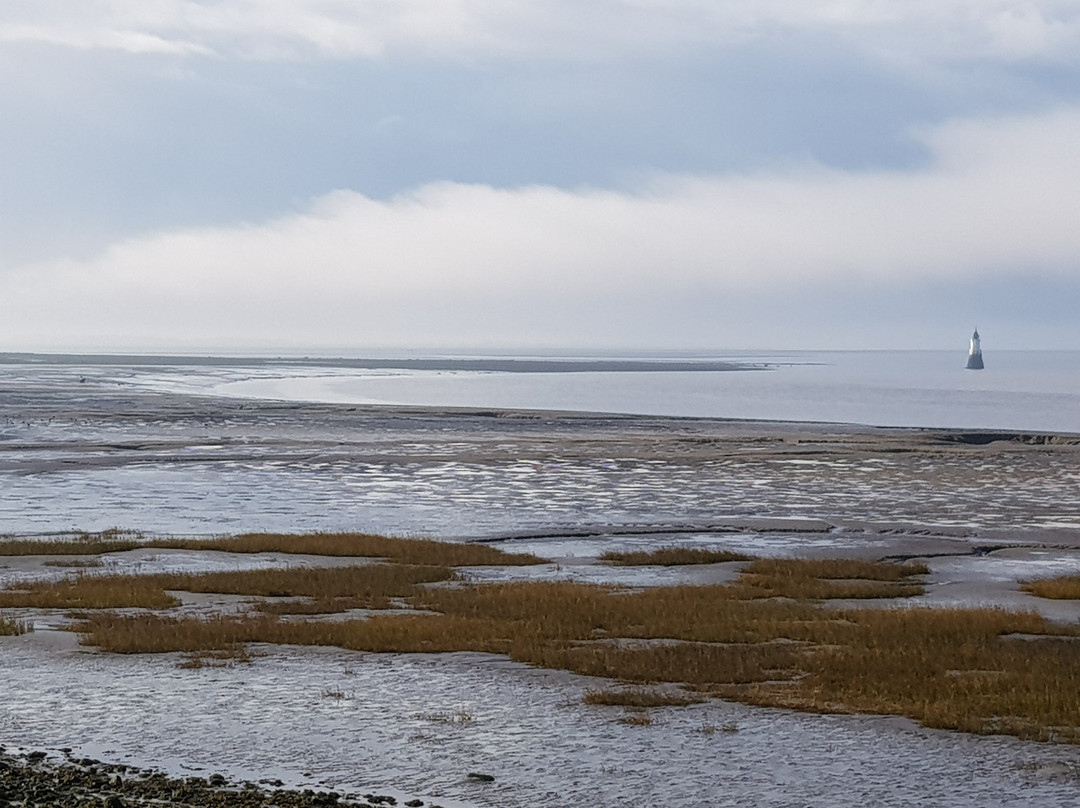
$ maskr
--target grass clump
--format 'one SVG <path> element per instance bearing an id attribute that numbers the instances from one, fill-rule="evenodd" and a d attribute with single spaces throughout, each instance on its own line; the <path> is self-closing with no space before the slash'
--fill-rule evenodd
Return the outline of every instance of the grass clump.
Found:
<path id="1" fill-rule="evenodd" d="M 924 587 L 910 578 L 929 573 L 929 568 L 923 563 L 901 564 L 851 559 L 757 559 L 741 570 L 737 584 L 746 587 L 750 597 L 785 597 L 805 600 L 890 598 L 923 595 Z"/>
<path id="2" fill-rule="evenodd" d="M 264 569 L 204 573 L 137 575 L 81 575 L 57 581 L 22 584 L 19 589 L 0 590 L 0 607 L 18 607 L 84 609 L 108 609 L 131 608 L 166 609 L 179 605 L 179 601 L 171 592 L 179 591 L 264 597 L 312 598 L 329 607 L 327 611 L 342 611 L 354 608 L 387 608 L 393 599 L 415 594 L 419 585 L 452 579 L 456 576 L 450 567 L 383 564 L 367 564 L 349 567 Z M 299 612 L 305 611 L 301 603 L 292 608 Z M 288 606 L 279 610 L 288 613 Z"/>
<path id="3" fill-rule="evenodd" d="M 33 582 L 18 585 L 19 589 L 6 589 L 0 592 L 0 607 L 21 607 L 63 609 L 104 609 L 133 608 L 164 609 L 179 605 L 179 600 L 166 593 L 154 576 L 114 575 L 91 575 L 79 574 L 74 577 L 50 582 Z"/>
<path id="4" fill-rule="evenodd" d="M 357 566 L 264 569 L 220 572 L 145 576 L 165 590 L 176 590 L 200 593 L 229 594 L 268 597 L 315 598 L 322 602 L 341 601 L 349 604 L 344 608 L 386 608 L 392 598 L 399 598 L 414 594 L 418 585 L 454 579 L 455 574 L 449 567 L 395 564 L 366 564 Z"/>
<path id="5" fill-rule="evenodd" d="M 0 539 L 0 556 L 81 555 L 98 555 L 135 549 L 146 545 L 137 535 L 112 529 L 97 533 L 81 533 L 70 538 L 34 539 Z"/>
<path id="6" fill-rule="evenodd" d="M 896 564 L 898 563 L 836 558 L 814 559 L 780 558 L 755 560 L 744 568 L 743 573 L 772 577 L 793 577 L 827 579 L 859 579 L 879 581 L 900 581 L 916 575 L 929 574 L 929 568 L 923 563 Z"/>
<path id="7" fill-rule="evenodd" d="M 590 705 L 609 706 L 621 706 L 639 709 L 645 709 L 669 706 L 685 706 L 691 704 L 700 703 L 706 700 L 701 695 L 686 693 L 676 693 L 636 688 L 620 690 L 591 690 L 584 695 L 583 702 Z"/>
<path id="8" fill-rule="evenodd" d="M 17 636 L 29 633 L 33 631 L 33 624 L 28 621 L 14 618 L 10 618 L 0 613 L 0 636 Z"/>
<path id="9" fill-rule="evenodd" d="M 245 645 L 237 644 L 223 649 L 194 651 L 187 654 L 184 660 L 178 663 L 177 667 L 183 669 L 201 669 L 205 667 L 233 667 L 238 664 L 250 664 L 251 658 Z"/>
<path id="10" fill-rule="evenodd" d="M 681 683 L 696 691 L 743 702 L 818 712 L 858 712 L 905 715 L 933 727 L 1080 742 L 1080 641 L 1080 627 L 1052 625 L 1038 615 L 987 609 L 903 609 L 841 610 L 782 599 L 740 599 L 740 586 L 675 587 L 634 591 L 569 582 L 521 582 L 460 587 L 421 588 L 409 598 L 413 606 L 430 612 L 339 621 L 283 621 L 270 614 L 182 620 L 159 615 L 90 614 L 78 627 L 87 643 L 121 653 L 219 650 L 255 642 L 328 646 L 375 652 L 475 651 L 502 654 L 525 663 L 646 685 L 658 682 Z M 629 701 L 639 697 L 615 695 L 592 698 Z"/>
<path id="11" fill-rule="evenodd" d="M 680 695 L 646 688 L 657 683 L 679 683 L 699 694 L 714 694 L 741 702 L 819 712 L 858 712 L 905 715 L 933 727 L 1080 743 L 1080 625 L 1053 625 L 1038 615 L 989 609 L 837 609 L 806 600 L 856 591 L 872 598 L 918 588 L 909 578 L 925 573 L 925 566 L 856 561 L 782 559 L 751 562 L 733 585 L 655 587 L 638 591 L 562 580 L 461 585 L 450 566 L 373 563 L 355 567 L 273 569 L 191 575 L 89 576 L 0 592 L 0 606 L 56 606 L 87 610 L 77 627 L 85 642 L 116 653 L 181 652 L 210 665 L 216 653 L 231 659 L 252 643 L 332 646 L 368 652 L 481 652 L 502 654 L 523 663 L 621 680 L 631 687 L 588 695 L 585 700 L 643 710 L 683 701 Z M 103 603 L 144 606 L 155 599 L 169 604 L 173 590 L 300 598 L 262 612 L 207 618 L 91 611 Z M 281 619 L 279 615 L 392 604 L 409 607 L 413 612 L 334 621 Z M 454 586 L 428 586 L 446 580 Z"/>
<path id="12" fill-rule="evenodd" d="M 1062 599 L 1067 600 L 1080 599 L 1080 575 L 1068 575 L 1052 578 L 1036 579 L 1022 582 L 1021 587 L 1024 591 L 1041 598 L 1050 599 Z"/>
<path id="13" fill-rule="evenodd" d="M 70 559 L 52 559 L 43 562 L 43 566 L 50 567 L 77 569 L 81 569 L 98 568 L 103 566 L 101 560 L 97 558 L 82 559 L 80 558 L 72 558 Z"/>
<path id="14" fill-rule="evenodd" d="M 645 566 L 650 565 L 669 566 L 709 564 L 725 562 L 751 560 L 752 556 L 728 550 L 718 550 L 673 546 L 669 546 L 650 551 L 608 551 L 599 556 L 599 560 L 620 566 Z"/>
<path id="15" fill-rule="evenodd" d="M 360 533 L 273 534 L 257 533 L 210 539 L 144 539 L 117 531 L 106 531 L 99 534 L 82 534 L 71 539 L 30 540 L 0 539 L 0 556 L 51 555 L 97 555 L 143 548 L 157 549 L 210 550 L 234 553 L 257 553 L 272 552 L 340 557 L 384 558 L 403 564 L 438 566 L 496 566 L 541 564 L 546 561 L 530 554 L 509 553 L 487 545 L 446 542 L 426 539 L 407 539 Z"/>
<path id="16" fill-rule="evenodd" d="M 235 553 L 252 553 L 273 552 L 341 557 L 383 558 L 402 564 L 438 566 L 485 566 L 530 565 L 544 563 L 544 559 L 528 554 L 507 553 L 487 545 L 446 542 L 427 539 L 408 539 L 358 533 L 279 534 L 256 533 L 218 539 L 156 540 L 146 545 L 165 549 L 212 550 Z"/>

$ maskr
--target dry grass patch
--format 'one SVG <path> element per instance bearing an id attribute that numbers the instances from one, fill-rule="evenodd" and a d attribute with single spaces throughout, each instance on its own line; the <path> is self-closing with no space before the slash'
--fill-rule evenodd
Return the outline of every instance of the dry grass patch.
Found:
<path id="1" fill-rule="evenodd" d="M 0 614 L 0 636 L 16 636 L 25 634 L 33 631 L 33 624 L 27 621 L 14 618 L 8 618 L 7 616 Z"/>
<path id="2" fill-rule="evenodd" d="M 789 577 L 831 579 L 858 579 L 880 581 L 901 581 L 916 575 L 929 574 L 929 569 L 924 563 L 896 563 L 837 558 L 814 559 L 775 558 L 755 560 L 744 568 L 743 573 L 771 577 Z"/>
<path id="3" fill-rule="evenodd" d="M 591 690 L 584 695 L 583 702 L 590 705 L 611 706 L 621 706 L 639 709 L 644 709 L 671 706 L 685 706 L 691 704 L 700 703 L 705 700 L 703 696 L 687 693 L 677 693 L 639 688 L 624 690 Z"/>
<path id="4" fill-rule="evenodd" d="M 132 538 L 113 538 L 97 534 L 67 539 L 30 540 L 0 539 L 0 556 L 98 555 L 135 549 L 146 546 L 142 541 Z"/>
<path id="5" fill-rule="evenodd" d="M 1061 640 L 1060 635 L 1080 636 L 1080 627 L 1052 625 L 1039 616 L 984 609 L 956 610 L 933 609 L 839 610 L 781 600 L 737 600 L 726 587 L 684 587 L 636 592 L 565 582 L 545 582 L 429 589 L 412 596 L 413 603 L 439 612 L 336 622 L 281 621 L 270 615 L 184 621 L 160 616 L 91 615 L 78 627 L 87 642 L 118 653 L 224 650 L 252 642 L 335 646 L 364 651 L 399 652 L 475 651 L 505 654 L 520 662 L 640 683 L 672 682 L 742 702 L 820 712 L 859 712 L 907 715 L 929 726 L 1066 741 L 1080 741 L 1080 643 Z M 1008 638 L 1013 634 L 1030 637 L 1023 641 Z"/>
<path id="6" fill-rule="evenodd" d="M 163 587 L 155 580 L 156 576 L 108 575 L 80 575 L 52 582 L 36 582 L 19 584 L 17 589 L 6 589 L 0 592 L 0 607 L 20 607 L 66 609 L 102 609 L 135 608 L 161 609 L 170 608 L 179 604 L 178 600 L 165 592 Z"/>
<path id="7" fill-rule="evenodd" d="M 424 539 L 407 539 L 360 533 L 250 534 L 212 539 L 144 539 L 117 531 L 106 531 L 99 534 L 82 534 L 74 538 L 35 541 L 8 539 L 0 540 L 0 556 L 53 555 L 97 555 L 143 548 L 159 549 L 210 550 L 235 553 L 255 553 L 272 552 L 343 557 L 385 558 L 403 564 L 445 566 L 495 566 L 540 564 L 546 561 L 530 554 L 508 553 L 487 545 L 455 543 Z"/>
<path id="8" fill-rule="evenodd" d="M 1022 582 L 1022 589 L 1038 597 L 1049 599 L 1080 599 L 1080 575 L 1069 575 L 1052 578 L 1036 579 Z"/>
<path id="9" fill-rule="evenodd" d="M 101 613 L 89 615 L 75 626 L 84 642 L 114 653 L 144 653 L 221 651 L 250 643 L 332 646 L 361 651 L 397 653 L 448 652 L 467 650 L 507 654 L 511 640 L 499 637 L 500 626 L 480 621 L 463 621 L 452 618 L 419 616 L 377 616 L 364 620 L 304 622 L 280 620 L 272 615 L 246 616 L 223 616 L 206 619 L 182 618 L 152 614 L 128 615 Z"/>
<path id="10" fill-rule="evenodd" d="M 415 593 L 417 585 L 453 579 L 456 575 L 449 567 L 394 564 L 366 564 L 361 566 L 265 569 L 204 573 L 155 575 L 145 577 L 154 581 L 165 590 L 272 597 L 304 597 L 322 600 L 347 599 L 367 608 L 386 608 L 390 598 L 404 597 Z"/>
<path id="11" fill-rule="evenodd" d="M 646 566 L 650 565 L 665 566 L 694 565 L 751 560 L 752 556 L 728 550 L 716 550 L 675 546 L 668 546 L 649 551 L 604 552 L 598 560 L 620 566 Z"/>
<path id="12" fill-rule="evenodd" d="M 256 571 L 193 576 L 153 576 L 147 579 L 163 595 L 167 589 L 308 597 L 305 608 L 402 598 L 419 613 L 337 621 L 282 620 L 270 613 L 205 619 L 180 619 L 158 615 L 88 614 L 78 626 L 85 642 L 115 652 L 233 653 L 251 643 L 333 646 L 372 652 L 432 652 L 471 651 L 504 654 L 517 661 L 640 684 L 677 683 L 742 702 L 820 712 L 861 712 L 906 715 L 932 727 L 1080 742 L 1080 641 L 1080 625 L 1053 625 L 1037 615 L 988 609 L 838 609 L 768 595 L 810 587 L 901 587 L 906 577 L 923 573 L 919 565 L 813 562 L 802 566 L 786 561 L 762 566 L 736 585 L 659 587 L 640 591 L 562 581 L 526 582 L 443 587 L 424 585 L 454 575 L 450 568 L 378 564 L 349 568 Z M 614 695 L 596 695 L 595 699 L 649 700 L 630 689 Z M 88 587 L 107 579 L 84 577 L 64 585 Z"/>
<path id="13" fill-rule="evenodd" d="M 387 564 L 367 564 L 354 567 L 263 569 L 205 573 L 138 575 L 81 575 L 57 581 L 21 584 L 18 589 L 0 590 L 0 607 L 24 607 L 78 609 L 109 609 L 128 608 L 167 609 L 180 604 L 171 591 L 275 597 L 297 597 L 314 598 L 325 604 L 334 603 L 336 612 L 351 608 L 387 608 L 393 599 L 414 595 L 422 584 L 454 579 L 455 573 L 449 567 Z"/>
<path id="14" fill-rule="evenodd" d="M 759 559 L 750 563 L 741 571 L 737 584 L 746 588 L 748 597 L 785 597 L 803 600 L 852 599 L 908 597 L 921 595 L 924 591 L 922 584 L 909 580 L 915 576 L 929 574 L 929 569 L 925 564 L 915 563 L 901 564 L 850 559 Z"/>
<path id="15" fill-rule="evenodd" d="M 444 566 L 495 566 L 540 564 L 546 561 L 533 555 L 507 553 L 488 545 L 455 543 L 424 539 L 407 539 L 360 533 L 315 533 L 311 534 L 248 534 L 218 539 L 156 540 L 145 545 L 164 549 L 215 550 L 234 553 L 252 553 L 273 552 L 341 557 L 385 558 L 402 564 Z"/>
<path id="16" fill-rule="evenodd" d="M 207 650 L 192 652 L 186 655 L 184 660 L 176 666 L 183 669 L 201 669 L 205 667 L 232 667 L 238 664 L 250 664 L 252 658 L 244 645 L 240 644 L 223 649 L 208 651 Z"/>

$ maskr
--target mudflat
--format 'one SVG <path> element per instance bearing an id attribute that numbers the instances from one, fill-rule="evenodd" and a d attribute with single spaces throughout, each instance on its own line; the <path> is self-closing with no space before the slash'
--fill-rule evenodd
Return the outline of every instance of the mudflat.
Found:
<path id="1" fill-rule="evenodd" d="M 142 538 L 205 537 L 250 532 L 366 531 L 476 543 L 550 559 L 548 565 L 474 566 L 461 574 L 477 584 L 562 580 L 646 589 L 734 581 L 739 563 L 617 567 L 599 560 L 605 552 L 645 552 L 674 547 L 773 558 L 841 558 L 926 564 L 921 595 L 831 602 L 829 607 L 994 606 L 1014 612 L 1036 611 L 1066 627 L 1080 618 L 1075 600 L 1042 600 L 1021 589 L 1021 580 L 1080 571 L 1079 437 L 1066 435 L 620 416 L 597 414 L 298 404 L 153 392 L 106 379 L 6 381 L 0 396 L 0 469 L 5 485 L 0 524 L 8 537 L 41 540 L 120 528 Z M 652 710 L 649 722 L 623 721 L 623 710 L 584 704 L 602 679 L 523 665 L 489 653 L 391 654 L 253 644 L 248 658 L 188 667 L 182 654 L 112 655 L 77 645 L 64 609 L 12 611 L 38 630 L 0 639 L 12 706 L 0 718 L 0 732 L 11 742 L 181 773 L 218 771 L 238 780 L 271 777 L 296 786 L 353 793 L 398 788 L 444 805 L 554 805 L 576 800 L 611 806 L 644 797 L 679 805 L 826 800 L 835 805 L 882 803 L 992 805 L 1023 795 L 1046 805 L 1069 805 L 1078 788 L 1070 748 L 928 730 L 896 718 L 813 715 L 767 710 L 717 700 Z M 147 575 L 326 566 L 315 556 L 142 547 L 67 566 L 45 555 L 3 558 L 0 581 L 8 587 L 98 572 Z M 178 610 L 186 616 L 225 616 L 247 608 L 239 595 L 183 594 Z M 495 781 L 469 780 L 472 771 L 492 772 Z"/>

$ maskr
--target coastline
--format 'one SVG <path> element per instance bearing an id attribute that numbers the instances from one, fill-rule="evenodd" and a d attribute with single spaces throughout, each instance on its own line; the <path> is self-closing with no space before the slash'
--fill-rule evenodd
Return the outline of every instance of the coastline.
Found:
<path id="1" fill-rule="evenodd" d="M 207 536 L 258 530 L 368 530 L 484 543 L 552 558 L 542 576 L 639 587 L 723 580 L 728 568 L 620 570 L 595 563 L 602 549 L 642 550 L 674 544 L 784 557 L 921 558 L 930 566 L 925 604 L 937 606 L 984 604 L 1015 610 L 1038 608 L 1053 620 L 1077 620 L 1074 602 L 1038 602 L 1016 589 L 1020 578 L 1080 570 L 1080 505 L 1072 496 L 1080 447 L 1078 435 L 496 409 L 301 403 L 167 393 L 90 378 L 87 382 L 26 384 L 5 387 L 0 467 L 11 495 L 0 512 L 5 534 L 39 538 L 120 527 L 152 535 Z M 706 803 L 715 782 L 766 807 L 825 793 L 839 807 L 892 799 L 895 780 L 905 779 L 908 804 L 992 805 L 1001 794 L 1034 794 L 1044 805 L 1067 805 L 1076 792 L 1068 748 L 922 729 L 901 720 L 867 716 L 811 716 L 719 702 L 658 713 L 654 727 L 630 727 L 580 702 L 595 680 L 482 655 L 384 655 L 281 647 L 258 649 L 252 665 L 185 671 L 175 653 L 134 658 L 86 651 L 46 613 L 33 635 L 5 639 L 2 663 L 15 705 L 0 721 L 0 737 L 43 749 L 76 748 L 82 756 L 184 773 L 183 765 L 219 769 L 236 781 L 276 776 L 303 789 L 351 791 L 388 784 L 442 805 L 553 805 L 584 801 L 613 806 L 644 797 L 688 808 Z M 209 564 L 190 555 L 145 550 L 110 557 L 106 570 L 149 572 Z M 0 578 L 65 573 L 37 561 L 6 560 Z M 470 571 L 477 582 L 515 581 L 516 569 Z M 469 771 L 493 772 L 498 781 L 485 787 L 464 780 Z M 193 599 L 185 609 L 220 609 L 236 602 Z M 263 556 L 257 563 L 288 565 L 296 560 Z M 259 748 L 274 749 L 270 773 Z M 761 773 L 761 760 L 780 761 Z"/>

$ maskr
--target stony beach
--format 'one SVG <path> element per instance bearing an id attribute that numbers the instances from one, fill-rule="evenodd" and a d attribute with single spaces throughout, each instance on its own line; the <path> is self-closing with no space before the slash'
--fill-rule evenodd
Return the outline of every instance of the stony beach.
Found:
<path id="1" fill-rule="evenodd" d="M 222 775 L 173 777 L 152 769 L 141 769 L 123 764 L 111 764 L 91 758 L 74 758 L 69 747 L 61 750 L 62 759 L 51 758 L 43 751 L 13 752 L 0 745 L 0 806 L 55 806 L 59 808 L 136 808 L 140 806 L 162 806 L 168 808 L 331 808 L 335 806 L 362 808 L 398 805 L 397 798 L 375 794 L 342 794 L 324 791 L 282 789 L 280 781 L 265 779 L 260 782 L 232 782 Z M 426 804 L 421 800 L 408 800 L 401 804 L 408 808 L 420 808 Z"/>

